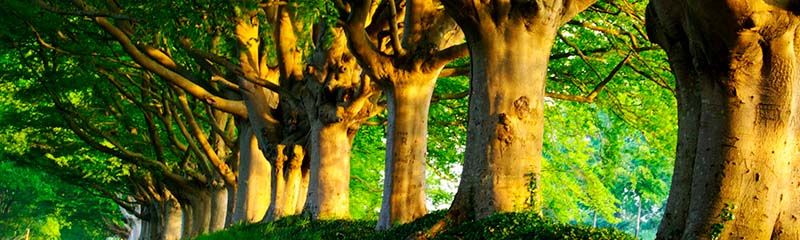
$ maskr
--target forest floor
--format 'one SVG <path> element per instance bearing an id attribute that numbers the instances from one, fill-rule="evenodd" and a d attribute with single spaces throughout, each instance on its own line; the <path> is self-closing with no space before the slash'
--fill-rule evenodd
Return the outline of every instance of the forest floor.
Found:
<path id="1" fill-rule="evenodd" d="M 289 217 L 273 222 L 235 226 L 219 232 L 197 238 L 197 240 L 257 239 L 351 239 L 364 240 L 373 239 L 380 240 L 403 239 L 410 239 L 422 233 L 440 220 L 444 215 L 444 211 L 438 211 L 429 214 L 412 223 L 401 225 L 387 231 L 375 231 L 376 222 L 372 220 L 347 220 L 325 221 L 310 221 L 307 217 L 297 216 Z M 519 213 L 511 214 L 498 214 L 481 220 L 469 222 L 456 226 L 452 226 L 437 235 L 435 239 L 545 239 L 549 240 L 562 239 L 602 239 L 615 240 L 636 239 L 623 231 L 610 228 L 593 228 L 589 226 L 560 223 L 545 219 L 533 214 Z"/>

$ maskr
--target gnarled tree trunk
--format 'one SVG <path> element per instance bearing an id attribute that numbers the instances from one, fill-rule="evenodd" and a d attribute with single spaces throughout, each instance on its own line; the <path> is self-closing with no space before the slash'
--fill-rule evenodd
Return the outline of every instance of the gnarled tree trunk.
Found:
<path id="1" fill-rule="evenodd" d="M 482 218 L 496 212 L 512 212 L 532 208 L 536 210 L 540 207 L 540 182 L 543 118 L 544 91 L 549 54 L 558 28 L 575 15 L 592 4 L 594 0 L 558 1 L 484 1 L 480 2 L 447 0 L 443 2 L 450 16 L 454 18 L 466 35 L 471 57 L 471 82 L 469 108 L 469 118 L 464 168 L 458 191 L 449 213 L 459 222 L 470 218 Z"/>
<path id="2" fill-rule="evenodd" d="M 800 61 L 800 36 L 798 32 L 800 4 L 788 1 L 705 1 L 653 0 L 648 7 L 648 31 L 651 38 L 666 50 L 678 82 L 679 122 L 679 139 L 675 173 L 664 219 L 659 230 L 657 239 L 800 239 L 800 209 L 797 205 L 800 180 L 797 136 L 800 125 Z"/>

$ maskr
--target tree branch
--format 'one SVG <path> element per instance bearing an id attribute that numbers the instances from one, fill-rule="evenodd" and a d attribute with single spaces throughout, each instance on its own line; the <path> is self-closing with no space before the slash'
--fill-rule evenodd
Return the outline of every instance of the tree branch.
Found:
<path id="1" fill-rule="evenodd" d="M 197 98 L 201 99 L 208 104 L 218 109 L 246 118 L 247 116 L 247 111 L 242 101 L 237 101 L 225 99 L 214 95 L 202 87 L 194 83 L 185 77 L 171 70 L 152 59 L 141 51 L 136 46 L 127 35 L 120 29 L 103 17 L 95 17 L 94 20 L 99 25 L 108 33 L 112 35 L 133 60 L 150 71 L 169 81 Z"/>

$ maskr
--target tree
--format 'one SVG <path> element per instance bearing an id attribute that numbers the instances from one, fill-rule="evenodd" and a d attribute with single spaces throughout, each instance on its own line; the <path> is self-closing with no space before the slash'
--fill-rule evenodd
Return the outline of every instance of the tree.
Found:
<path id="1" fill-rule="evenodd" d="M 380 4 L 373 1 L 348 1 L 348 6 L 340 5 L 345 20 L 344 29 L 350 39 L 350 49 L 369 75 L 374 78 L 387 94 L 388 123 L 383 202 L 377 228 L 386 229 L 395 224 L 408 223 L 426 214 L 425 197 L 425 167 L 428 131 L 428 114 L 436 80 L 445 65 L 452 60 L 467 54 L 466 44 L 454 45 L 461 40 L 461 35 L 453 21 L 441 10 L 439 1 L 402 1 L 398 4 L 394 1 L 384 1 Z M 381 51 L 381 47 L 374 45 L 381 39 L 373 39 L 366 30 L 388 28 L 391 46 L 389 53 Z M 402 30 L 398 27 L 400 19 L 404 21 Z M 402 17 L 397 12 L 406 13 Z M 372 35 L 379 38 L 378 34 Z"/>
<path id="2" fill-rule="evenodd" d="M 796 46 L 799 7 L 796 2 L 782 1 L 734 1 L 712 2 L 673 1 L 653 0 L 648 7 L 648 32 L 651 39 L 665 49 L 677 81 L 678 119 L 678 143 L 673 180 L 665 214 L 657 239 L 795 239 L 800 237 L 800 222 L 795 217 L 798 212 L 797 197 L 798 167 L 796 133 L 797 58 L 798 50 Z"/>
<path id="3" fill-rule="evenodd" d="M 540 181 L 543 119 L 544 90 L 548 58 L 558 28 L 595 1 L 552 1 L 518 2 L 496 1 L 489 2 L 443 1 L 448 14 L 454 18 L 465 34 L 471 55 L 471 80 L 469 124 L 464 168 L 459 189 L 450 210 L 450 215 L 459 220 L 484 217 L 496 212 L 519 211 L 530 207 L 541 208 L 539 188 Z"/>

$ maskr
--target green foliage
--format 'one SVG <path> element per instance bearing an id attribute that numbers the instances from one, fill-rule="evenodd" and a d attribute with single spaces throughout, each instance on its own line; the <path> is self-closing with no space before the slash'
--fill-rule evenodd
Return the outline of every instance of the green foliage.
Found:
<path id="1" fill-rule="evenodd" d="M 609 228 L 593 228 L 581 225 L 574 225 L 556 222 L 542 217 L 537 214 L 527 213 L 508 213 L 506 214 L 497 214 L 480 220 L 467 223 L 449 229 L 442 234 L 438 239 L 593 239 L 597 240 L 602 239 L 616 239 L 614 240 L 634 239 L 633 237 L 621 231 Z"/>
<path id="2" fill-rule="evenodd" d="M 7 239 L 24 236 L 28 231 L 32 239 L 100 239 L 114 235 L 105 228 L 105 223 L 119 223 L 115 216 L 118 212 L 116 205 L 111 201 L 92 194 L 79 187 L 69 184 L 45 174 L 41 170 L 23 167 L 6 160 L 0 160 L 0 239 Z"/>
<path id="3" fill-rule="evenodd" d="M 374 231 L 375 222 L 362 220 L 346 221 L 309 221 L 306 217 L 297 216 L 285 218 L 275 222 L 234 227 L 227 230 L 200 237 L 197 240 L 250 239 L 348 239 L 361 240 L 374 239 L 378 240 L 387 239 L 405 239 L 422 233 L 441 220 L 445 216 L 445 211 L 435 211 L 411 223 L 401 225 L 386 231 Z M 586 226 L 565 224 L 545 219 L 535 214 L 521 213 L 514 214 L 497 214 L 478 221 L 474 221 L 451 227 L 437 235 L 434 239 L 545 239 L 549 240 L 564 239 L 612 239 L 616 240 L 635 239 L 631 236 L 618 230 L 606 228 L 593 228 Z"/>

